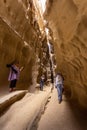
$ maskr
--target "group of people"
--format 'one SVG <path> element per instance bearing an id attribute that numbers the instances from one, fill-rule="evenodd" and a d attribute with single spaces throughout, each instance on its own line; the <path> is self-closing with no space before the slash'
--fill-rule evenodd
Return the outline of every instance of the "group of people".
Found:
<path id="1" fill-rule="evenodd" d="M 62 102 L 62 95 L 64 90 L 64 86 L 63 83 L 64 83 L 64 78 L 63 75 L 61 73 L 58 73 L 56 74 L 55 78 L 53 77 L 53 73 L 51 73 L 51 83 L 52 83 L 52 88 L 51 88 L 51 92 L 53 90 L 54 87 L 54 85 L 57 90 L 58 93 L 58 100 L 60 104 Z M 43 87 L 45 82 L 45 77 L 44 74 L 41 76 L 41 79 L 40 79 L 40 90 L 43 91 Z M 54 80 L 55 79 L 55 80 Z"/>
<path id="2" fill-rule="evenodd" d="M 16 84 L 19 78 L 20 72 L 25 68 L 23 67 L 20 68 L 19 66 L 19 62 L 14 63 L 5 65 L 10 69 L 9 78 L 8 76 L 8 81 L 10 81 L 9 88 L 9 92 L 11 92 L 15 90 L 16 88 Z M 61 73 L 57 73 L 54 81 L 53 73 L 51 73 L 51 78 L 52 88 L 53 90 L 53 85 L 54 83 L 56 90 L 57 88 L 58 96 L 58 100 L 60 104 L 62 101 L 62 94 L 64 90 L 64 88 L 63 83 L 64 79 Z M 45 82 L 45 75 L 43 74 L 40 79 L 40 90 L 43 91 L 43 87 Z"/>

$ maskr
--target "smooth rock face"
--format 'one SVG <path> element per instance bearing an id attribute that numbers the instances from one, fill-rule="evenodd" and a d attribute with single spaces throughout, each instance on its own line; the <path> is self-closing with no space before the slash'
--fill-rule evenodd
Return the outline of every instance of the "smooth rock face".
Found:
<path id="1" fill-rule="evenodd" d="M 81 1 L 83 0 L 47 0 L 47 9 L 45 13 L 45 19 L 48 20 L 49 24 L 49 26 L 52 30 L 53 31 L 54 43 L 56 58 L 58 66 L 57 70 L 59 70 L 64 74 L 65 78 L 65 85 L 67 89 L 71 91 L 71 94 L 72 98 L 77 99 L 79 102 L 81 104 L 86 107 L 87 107 L 87 0 Z"/>

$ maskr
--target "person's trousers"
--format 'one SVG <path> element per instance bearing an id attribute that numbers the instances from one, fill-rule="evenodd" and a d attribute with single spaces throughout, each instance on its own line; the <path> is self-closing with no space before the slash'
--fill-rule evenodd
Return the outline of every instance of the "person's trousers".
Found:
<path id="1" fill-rule="evenodd" d="M 40 90 L 43 91 L 43 89 L 44 83 L 42 81 L 40 84 Z"/>
<path id="2" fill-rule="evenodd" d="M 59 101 L 62 101 L 62 84 L 58 84 L 57 86 L 58 98 Z"/>
<path id="3" fill-rule="evenodd" d="M 9 88 L 15 88 L 16 87 L 17 79 L 12 80 L 10 81 L 10 85 Z"/>

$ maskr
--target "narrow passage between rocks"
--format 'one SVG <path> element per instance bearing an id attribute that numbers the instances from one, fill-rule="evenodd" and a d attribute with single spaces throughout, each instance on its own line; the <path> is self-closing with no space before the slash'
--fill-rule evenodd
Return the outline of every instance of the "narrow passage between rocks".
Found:
<path id="1" fill-rule="evenodd" d="M 56 89 L 55 89 L 52 94 L 51 100 L 50 101 L 47 106 L 47 108 L 41 118 L 38 124 L 38 126 L 37 130 L 86 130 L 87 128 L 87 111 L 86 113 L 81 110 L 77 107 L 72 104 L 71 106 L 71 101 L 68 99 L 63 95 L 63 100 L 61 104 L 58 103 L 57 94 Z"/>

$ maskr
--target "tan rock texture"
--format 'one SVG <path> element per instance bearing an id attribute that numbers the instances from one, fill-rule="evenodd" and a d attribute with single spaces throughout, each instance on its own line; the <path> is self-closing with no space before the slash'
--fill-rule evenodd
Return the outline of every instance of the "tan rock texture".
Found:
<path id="1" fill-rule="evenodd" d="M 4 86 L 8 87 L 8 82 L 7 82 L 9 71 L 6 67 L 6 63 L 10 63 L 16 59 L 17 60 L 19 60 L 20 64 L 20 66 L 24 66 L 24 70 L 21 73 L 19 82 L 17 84 L 18 89 L 26 89 L 31 85 L 33 81 L 32 79 L 33 75 L 32 70 L 34 70 L 33 67 L 35 68 L 37 58 L 36 57 L 36 53 L 38 56 L 40 45 L 40 41 L 38 37 L 37 31 L 37 29 L 39 34 L 38 25 L 37 23 L 34 23 L 34 8 L 32 3 L 31 0 L 28 1 L 24 0 L 0 0 L 0 69 L 0 89 Z"/>
<path id="2" fill-rule="evenodd" d="M 65 78 L 65 85 L 67 89 L 71 92 L 71 97 L 76 100 L 77 99 L 82 106 L 87 107 L 87 0 L 47 0 L 47 8 L 44 15 L 45 19 L 49 22 L 49 26 L 53 32 L 54 43 L 56 58 L 58 67 L 57 70 L 61 71 L 63 74 Z"/>

